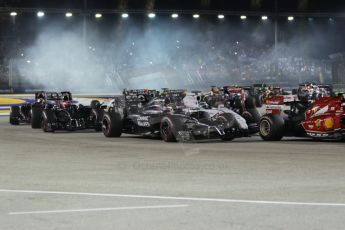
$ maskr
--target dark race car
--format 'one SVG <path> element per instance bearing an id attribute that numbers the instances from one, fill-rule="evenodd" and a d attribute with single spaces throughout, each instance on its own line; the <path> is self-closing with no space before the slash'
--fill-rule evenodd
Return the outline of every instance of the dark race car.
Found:
<path id="1" fill-rule="evenodd" d="M 244 136 L 248 136 L 248 127 L 245 120 L 240 116 L 227 108 L 219 109 L 205 109 L 200 104 L 200 97 L 196 95 L 186 95 L 185 90 L 181 90 L 179 94 L 178 90 L 166 92 L 161 96 L 156 90 L 131 90 L 124 93 L 122 100 L 118 98 L 114 100 L 112 105 L 104 115 L 102 126 L 103 132 L 106 137 L 119 137 L 123 133 L 145 135 L 160 137 L 165 141 L 169 142 L 174 141 L 189 141 L 203 139 L 210 139 L 215 138 L 225 140 L 231 140 L 236 137 Z"/>
<path id="2" fill-rule="evenodd" d="M 91 106 L 84 106 L 81 104 L 78 105 L 73 102 L 71 92 L 61 92 L 58 96 L 57 100 L 51 103 L 47 103 L 44 108 L 42 114 L 42 128 L 44 132 L 53 132 L 57 130 L 67 130 L 71 131 L 75 130 L 92 129 L 96 129 L 96 125 L 95 116 L 92 112 Z"/>
<path id="3" fill-rule="evenodd" d="M 297 94 L 299 100 L 304 101 L 316 100 L 323 97 L 329 97 L 333 95 L 333 91 L 331 86 L 329 85 L 323 85 L 310 83 L 306 83 L 304 84 L 300 84 L 298 89 L 293 91 L 296 95 Z"/>
<path id="4" fill-rule="evenodd" d="M 41 128 L 41 118 L 43 109 L 45 105 L 48 101 L 51 101 L 56 99 L 57 93 L 53 92 L 50 92 L 40 91 L 35 93 L 35 98 L 33 102 L 23 104 L 19 106 L 15 105 L 16 106 L 11 106 L 11 110 L 9 119 L 11 124 L 13 125 L 17 125 L 21 123 L 26 123 L 31 124 L 32 128 Z"/>

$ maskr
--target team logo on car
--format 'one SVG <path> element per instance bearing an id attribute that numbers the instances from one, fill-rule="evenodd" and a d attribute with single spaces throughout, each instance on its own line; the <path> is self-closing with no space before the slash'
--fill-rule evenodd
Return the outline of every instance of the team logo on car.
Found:
<path id="1" fill-rule="evenodd" d="M 319 119 L 315 121 L 315 127 L 318 129 L 322 128 L 321 127 L 321 120 Z"/>

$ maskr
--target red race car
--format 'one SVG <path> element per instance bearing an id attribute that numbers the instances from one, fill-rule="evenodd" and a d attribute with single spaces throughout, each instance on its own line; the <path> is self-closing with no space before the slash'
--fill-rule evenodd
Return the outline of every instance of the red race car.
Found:
<path id="1" fill-rule="evenodd" d="M 335 97 L 325 97 L 317 99 L 314 101 L 301 101 L 292 95 L 286 96 L 272 96 L 267 102 L 266 114 L 262 116 L 259 125 L 260 130 L 259 133 L 263 140 L 270 141 L 276 141 L 280 140 L 285 136 L 310 137 L 316 139 L 328 139 L 345 140 L 345 99 L 343 96 Z"/>

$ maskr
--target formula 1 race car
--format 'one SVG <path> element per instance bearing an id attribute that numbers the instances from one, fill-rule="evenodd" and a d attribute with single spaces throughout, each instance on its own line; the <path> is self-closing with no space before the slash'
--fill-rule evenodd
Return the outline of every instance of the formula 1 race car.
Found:
<path id="1" fill-rule="evenodd" d="M 307 83 L 303 84 L 300 84 L 298 89 L 293 91 L 297 94 L 299 100 L 304 101 L 316 100 L 323 97 L 330 97 L 333 95 L 333 91 L 331 86 L 329 85 L 319 85 L 311 83 Z"/>
<path id="2" fill-rule="evenodd" d="M 81 104 L 78 105 L 73 103 L 72 96 L 71 92 L 62 92 L 56 95 L 56 100 L 52 103 L 47 103 L 44 108 L 42 114 L 42 128 L 44 132 L 53 132 L 56 130 L 68 130 L 70 131 L 86 129 L 96 129 L 96 118 L 90 106 L 84 106 Z"/>
<path id="3" fill-rule="evenodd" d="M 25 103 L 19 106 L 15 105 L 16 106 L 11 106 L 11 109 L 9 118 L 10 124 L 14 125 L 18 125 L 21 123 L 27 123 L 31 124 L 32 128 L 40 128 L 41 126 L 41 117 L 44 106 L 49 100 L 53 100 L 55 98 L 52 98 L 54 94 L 54 93 L 42 91 L 40 91 L 35 93 L 35 99 L 34 101 L 29 103 Z"/>
<path id="4" fill-rule="evenodd" d="M 318 99 L 315 101 L 300 101 L 295 98 L 284 98 L 284 96 L 278 96 L 271 98 L 267 106 L 266 114 L 260 119 L 260 135 L 264 141 L 276 141 L 280 140 L 285 136 L 308 137 L 316 139 L 329 139 L 344 140 L 345 134 L 345 102 L 344 97 L 325 97 Z M 284 107 L 288 107 L 290 109 L 284 109 Z"/>
<path id="5" fill-rule="evenodd" d="M 185 90 L 181 90 L 165 91 L 165 95 L 160 95 L 158 91 L 152 90 L 131 90 L 124 92 L 124 98 L 115 98 L 112 105 L 105 114 L 103 119 L 102 126 L 103 132 L 106 137 L 119 137 L 123 133 L 144 135 L 160 137 L 166 142 L 179 141 L 190 141 L 194 140 L 215 138 L 225 140 L 231 140 L 236 137 L 244 136 L 248 136 L 248 127 L 245 120 L 240 116 L 234 112 L 226 108 L 220 109 L 204 109 L 200 104 L 199 96 L 195 95 L 189 95 L 185 96 Z"/>

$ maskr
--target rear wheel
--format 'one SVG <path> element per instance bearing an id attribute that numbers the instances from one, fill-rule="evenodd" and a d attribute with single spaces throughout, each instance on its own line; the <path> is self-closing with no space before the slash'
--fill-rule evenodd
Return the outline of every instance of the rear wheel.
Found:
<path id="1" fill-rule="evenodd" d="M 279 115 L 275 115 L 269 114 L 268 115 L 264 115 L 261 119 L 259 125 L 259 132 L 262 139 L 266 141 L 277 141 L 281 140 L 284 135 L 285 128 L 284 121 Z"/>
<path id="2" fill-rule="evenodd" d="M 122 119 L 120 114 L 115 112 L 113 113 L 108 113 L 104 114 L 102 121 L 102 128 L 103 134 L 107 137 L 120 137 L 122 133 Z"/>
<path id="3" fill-rule="evenodd" d="M 9 116 L 9 121 L 11 125 L 19 125 L 20 110 L 19 106 L 11 106 L 10 117 Z"/>
<path id="4" fill-rule="evenodd" d="M 164 117 L 161 122 L 160 127 L 160 131 L 162 139 L 166 142 L 176 142 L 176 138 L 174 134 L 174 125 L 171 119 L 167 117 Z"/>

